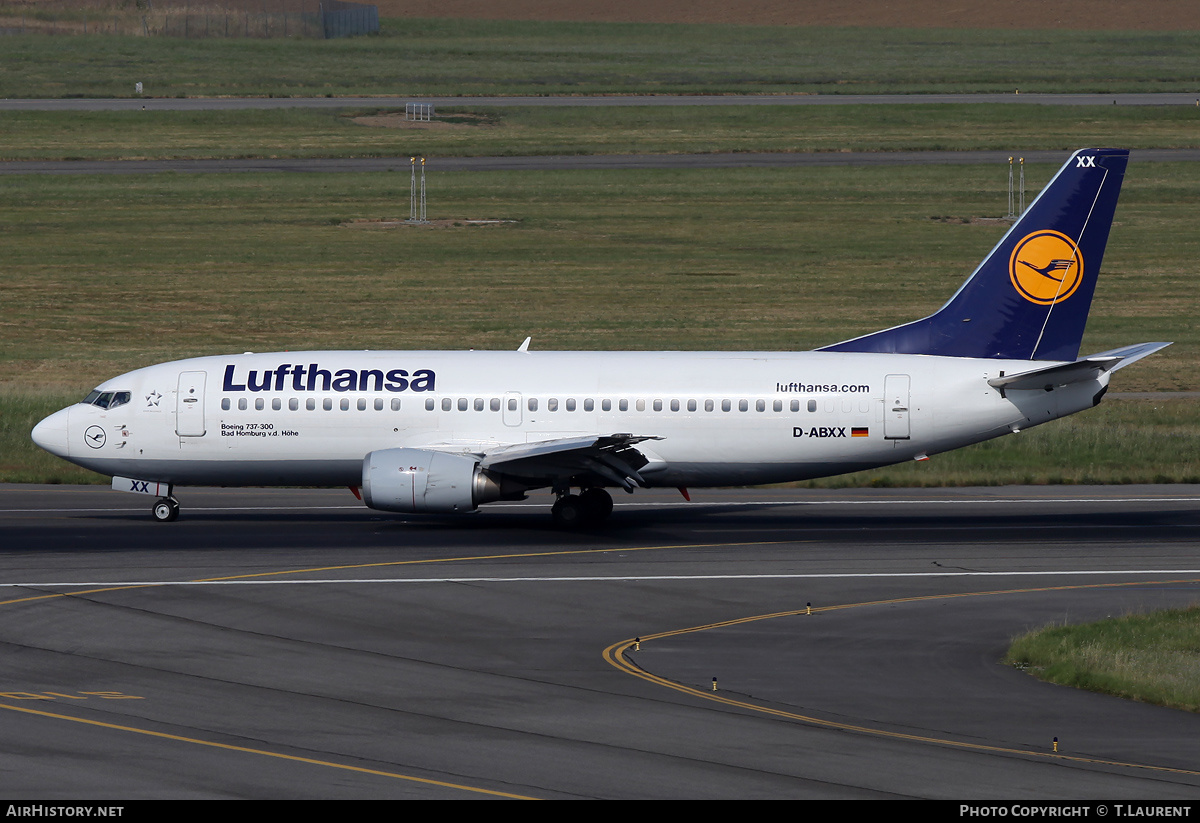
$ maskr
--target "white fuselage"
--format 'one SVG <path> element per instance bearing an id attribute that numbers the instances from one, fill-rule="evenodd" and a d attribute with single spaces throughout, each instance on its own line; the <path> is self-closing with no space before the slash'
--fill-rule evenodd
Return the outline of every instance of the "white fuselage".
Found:
<path id="1" fill-rule="evenodd" d="M 360 485 L 365 455 L 379 449 L 416 448 L 479 454 L 506 445 L 541 442 L 581 435 L 626 433 L 655 437 L 637 446 L 650 462 L 640 471 L 648 485 L 697 486 L 759 484 L 826 476 L 915 459 L 1033 426 L 1092 406 L 1109 375 L 1052 389 L 1000 392 L 987 379 L 1031 369 L 1033 362 L 874 353 L 560 352 L 344 351 L 271 353 L 193 358 L 132 371 L 98 386 L 99 392 L 128 393 L 129 401 L 109 408 L 81 403 L 64 409 L 40 424 L 35 435 L 41 444 L 69 460 L 102 473 L 172 484 L 267 485 Z"/>

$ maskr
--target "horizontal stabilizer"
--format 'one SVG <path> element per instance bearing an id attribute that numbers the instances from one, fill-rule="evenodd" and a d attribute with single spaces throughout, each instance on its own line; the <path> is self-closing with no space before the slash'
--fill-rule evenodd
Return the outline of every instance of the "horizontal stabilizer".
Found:
<path id="1" fill-rule="evenodd" d="M 1127 366 L 1170 345 L 1170 342 L 1149 342 L 1147 343 L 1137 344 L 1096 354 L 1093 358 L 1117 356 L 1121 361 L 1109 370 L 1115 371 Z"/>
<path id="2" fill-rule="evenodd" d="M 1008 390 L 1048 390 L 1053 387 L 1094 379 L 1104 372 L 1115 371 L 1165 347 L 1171 343 L 1157 342 L 1139 344 L 1093 355 L 1073 362 L 1056 364 L 1016 374 L 993 378 L 986 381 L 993 387 Z"/>

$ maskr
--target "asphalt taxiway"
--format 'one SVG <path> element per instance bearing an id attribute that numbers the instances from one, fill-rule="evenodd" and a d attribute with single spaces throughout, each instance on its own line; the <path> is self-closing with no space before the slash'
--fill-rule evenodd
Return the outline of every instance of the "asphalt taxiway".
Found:
<path id="1" fill-rule="evenodd" d="M 936 151 L 888 152 L 807 152 L 765 153 L 743 152 L 700 154 L 480 156 L 439 158 L 428 168 L 446 172 L 527 171 L 549 170 L 570 171 L 598 170 L 768 168 L 856 166 L 1004 164 L 1013 153 L 990 150 L 968 151 Z M 411 157 L 380 157 L 376 158 L 238 158 L 139 160 L 40 160 L 0 161 L 0 174 L 126 174 L 187 173 L 378 173 L 411 171 Z M 1200 162 L 1200 149 L 1142 149 L 1131 152 L 1132 162 Z M 1068 152 L 1042 150 L 1022 153 L 1026 163 L 1061 164 Z"/>
<path id="2" fill-rule="evenodd" d="M 0 486 L 0 643 L 6 660 L 0 702 L 7 740 L 0 758 L 6 796 L 45 798 L 675 798 L 1196 798 L 1200 793 L 1200 717 L 1045 684 L 998 662 L 1010 638 L 1029 627 L 1192 603 L 1200 586 L 1200 487 L 1176 486 L 814 491 L 799 490 L 693 491 L 690 504 L 672 490 L 620 495 L 612 520 L 601 530 L 570 533 L 551 528 L 547 497 L 455 519 L 393 516 L 364 509 L 347 491 L 182 489 L 183 515 L 172 525 L 150 520 L 147 499 L 94 487 Z"/>

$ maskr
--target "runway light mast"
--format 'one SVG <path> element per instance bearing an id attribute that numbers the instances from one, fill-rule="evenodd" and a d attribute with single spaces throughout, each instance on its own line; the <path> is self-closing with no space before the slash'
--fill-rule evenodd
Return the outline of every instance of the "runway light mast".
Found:
<path id="1" fill-rule="evenodd" d="M 410 192 L 410 216 L 407 222 L 417 224 L 428 224 L 426 204 L 425 157 L 412 156 L 410 160 L 411 171 Z M 419 158 L 420 164 L 419 189 L 418 187 L 417 162 Z"/>

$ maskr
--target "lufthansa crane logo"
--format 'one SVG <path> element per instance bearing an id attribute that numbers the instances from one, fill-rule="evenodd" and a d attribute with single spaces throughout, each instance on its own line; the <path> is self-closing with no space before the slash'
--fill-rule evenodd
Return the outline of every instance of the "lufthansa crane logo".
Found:
<path id="1" fill-rule="evenodd" d="M 88 427 L 84 434 L 84 439 L 88 446 L 94 449 L 100 449 L 104 444 L 106 439 L 106 435 L 103 428 L 97 425 L 93 425 Z"/>
<path id="2" fill-rule="evenodd" d="M 1010 259 L 1010 279 L 1015 288 L 1026 299 L 1039 305 L 1052 305 L 1067 299 L 1074 293 L 1083 278 L 1084 262 L 1078 245 L 1066 235 L 1053 230 L 1041 230 L 1028 235 L 1017 244 Z"/>

